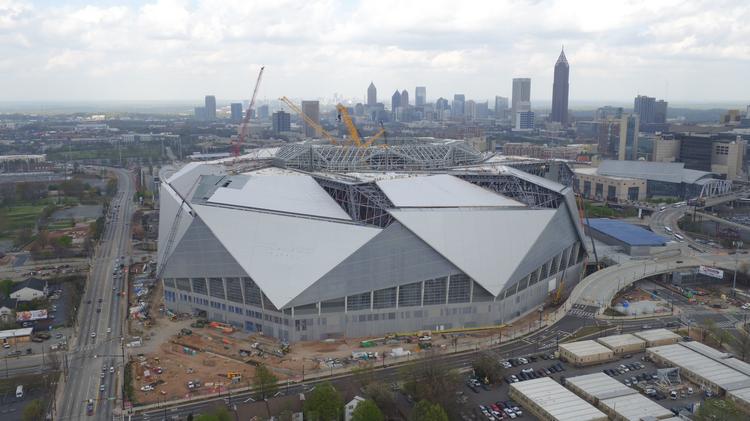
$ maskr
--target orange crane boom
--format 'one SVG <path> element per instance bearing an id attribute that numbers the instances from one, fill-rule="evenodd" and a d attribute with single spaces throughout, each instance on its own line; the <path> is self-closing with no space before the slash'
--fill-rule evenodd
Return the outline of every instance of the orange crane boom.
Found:
<path id="1" fill-rule="evenodd" d="M 327 139 L 333 144 L 337 144 L 338 143 L 335 137 L 329 133 L 318 123 L 313 120 L 308 116 L 298 107 L 290 100 L 284 96 L 279 99 L 283 102 L 295 112 L 309 125 L 317 130 Z"/>
<path id="2" fill-rule="evenodd" d="M 237 139 L 232 146 L 232 153 L 235 158 L 241 154 L 241 148 L 248 134 L 249 122 L 255 103 L 265 66 L 261 66 L 256 82 L 252 97 L 242 122 L 241 123 L 238 130 L 238 135 Z"/>

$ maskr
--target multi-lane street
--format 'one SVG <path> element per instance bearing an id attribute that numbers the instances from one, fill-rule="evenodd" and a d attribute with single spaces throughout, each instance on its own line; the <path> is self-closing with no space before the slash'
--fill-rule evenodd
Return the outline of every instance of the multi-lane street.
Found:
<path id="1" fill-rule="evenodd" d="M 116 269 L 123 260 L 123 256 L 129 260 L 130 242 L 130 221 L 133 211 L 134 182 L 130 173 L 122 169 L 114 169 L 118 182 L 118 193 L 111 203 L 104 233 L 92 261 L 90 276 L 80 307 L 74 336 L 69 343 L 69 349 L 63 360 L 64 380 L 57 405 L 56 420 L 77 420 L 86 418 L 87 399 L 92 399 L 94 403 L 93 419 L 112 419 L 112 412 L 119 398 L 123 376 L 123 353 L 122 340 L 127 299 L 118 293 L 125 290 L 125 277 Z"/>

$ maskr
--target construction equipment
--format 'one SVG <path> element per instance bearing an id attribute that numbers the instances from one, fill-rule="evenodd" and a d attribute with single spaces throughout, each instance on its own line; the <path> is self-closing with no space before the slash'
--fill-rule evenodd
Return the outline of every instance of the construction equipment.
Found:
<path id="1" fill-rule="evenodd" d="M 225 323 L 217 322 L 214 321 L 209 323 L 210 328 L 218 329 L 224 333 L 232 333 L 234 332 L 234 328 L 232 326 Z"/>
<path id="2" fill-rule="evenodd" d="M 379 138 L 385 133 L 385 129 L 383 128 L 381 122 L 381 130 L 369 139 L 363 143 L 362 139 L 346 107 L 341 104 L 337 104 L 337 109 L 339 113 L 339 119 L 343 121 L 349 132 L 354 145 L 358 147 L 369 147 Z"/>
<path id="3" fill-rule="evenodd" d="M 249 127 L 249 122 L 255 102 L 257 94 L 261 81 L 264 70 L 264 66 L 261 66 L 256 82 L 252 97 L 247 109 L 244 117 L 238 129 L 238 136 L 232 146 L 232 154 L 235 158 L 239 156 L 241 152 L 241 147 L 245 140 L 246 139 Z"/>
<path id="4" fill-rule="evenodd" d="M 336 138 L 325 130 L 321 125 L 308 116 L 298 107 L 290 100 L 285 96 L 280 98 L 281 101 L 285 103 L 288 107 L 298 114 L 307 124 L 314 128 L 333 144 L 339 144 Z"/>

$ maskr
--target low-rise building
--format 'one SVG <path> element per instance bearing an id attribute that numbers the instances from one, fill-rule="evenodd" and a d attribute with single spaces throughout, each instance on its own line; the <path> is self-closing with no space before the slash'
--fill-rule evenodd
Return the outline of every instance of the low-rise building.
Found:
<path id="1" fill-rule="evenodd" d="M 606 374 L 600 372 L 591 374 L 573 377 L 566 379 L 566 386 L 574 392 L 594 405 L 615 420 L 630 421 L 641 421 L 645 416 L 650 416 L 657 420 L 672 417 L 672 412 L 642 395 L 638 391 L 627 386 Z"/>
<path id="2" fill-rule="evenodd" d="M 670 330 L 659 328 L 660 329 L 643 330 L 645 331 L 634 332 L 633 335 L 645 341 L 647 347 L 653 347 L 677 343 L 681 337 Z"/>
<path id="3" fill-rule="evenodd" d="M 614 352 L 610 349 L 592 340 L 579 341 L 561 344 L 558 347 L 560 358 L 572 364 L 581 366 L 601 363 L 610 360 L 614 358 Z"/>
<path id="4" fill-rule="evenodd" d="M 31 301 L 35 299 L 47 297 L 48 289 L 47 281 L 37 278 L 31 277 L 14 284 L 11 290 L 10 298 L 19 301 Z"/>
<path id="5" fill-rule="evenodd" d="M 9 298 L 0 299 L 0 321 L 5 322 L 9 322 L 14 320 L 14 314 L 16 307 L 17 300 Z"/>
<path id="6" fill-rule="evenodd" d="M 511 384 L 509 397 L 520 404 L 540 420 L 545 421 L 605 421 L 609 418 L 605 414 L 549 377 L 545 377 Z"/>
<path id="7" fill-rule="evenodd" d="M 353 417 L 353 414 L 356 408 L 361 402 L 365 401 L 365 399 L 359 396 L 354 396 L 352 400 L 345 405 L 345 421 L 351 421 Z"/>
<path id="8" fill-rule="evenodd" d="M 622 354 L 634 352 L 639 352 L 645 350 L 646 342 L 642 339 L 630 334 L 623 334 L 619 335 L 614 335 L 603 337 L 596 340 L 598 342 L 612 350 L 616 354 Z"/>
<path id="9" fill-rule="evenodd" d="M 15 329 L 0 331 L 0 343 L 13 345 L 17 343 L 21 343 L 30 341 L 33 328 L 29 327 L 30 328 Z"/>

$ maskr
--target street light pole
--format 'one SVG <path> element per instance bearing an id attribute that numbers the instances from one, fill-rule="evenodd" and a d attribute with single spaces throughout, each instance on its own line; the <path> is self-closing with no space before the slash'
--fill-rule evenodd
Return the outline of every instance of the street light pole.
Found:
<path id="1" fill-rule="evenodd" d="M 738 262 L 739 249 L 743 246 L 743 242 L 739 240 L 737 241 L 733 241 L 733 245 L 735 246 L 735 263 L 733 279 L 732 296 L 736 296 L 736 281 Z"/>

